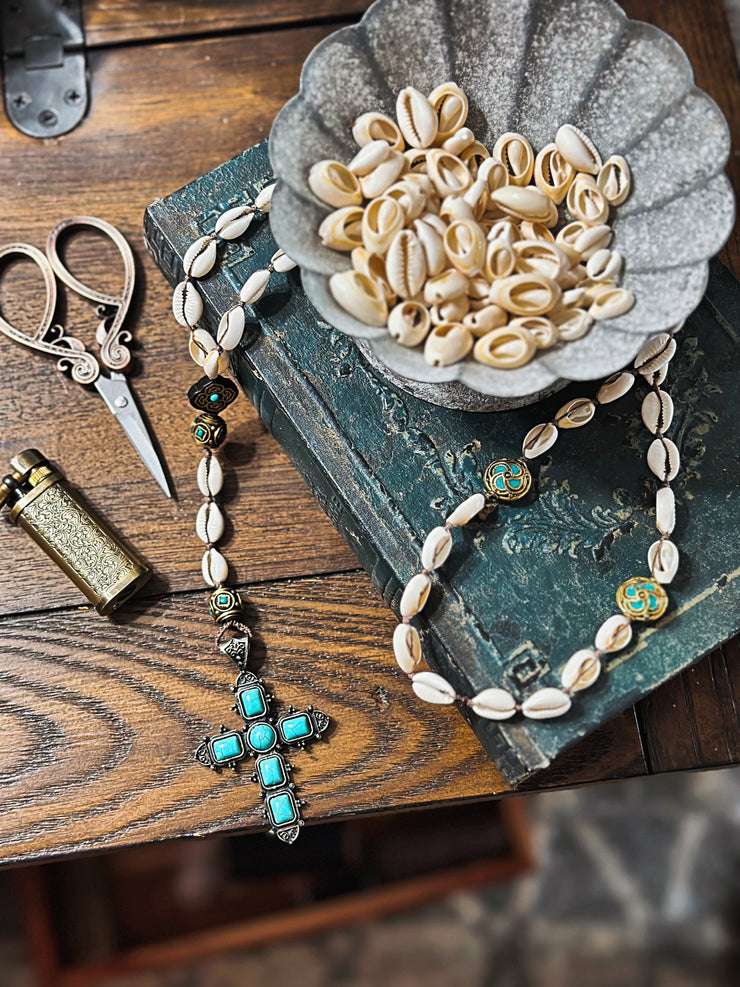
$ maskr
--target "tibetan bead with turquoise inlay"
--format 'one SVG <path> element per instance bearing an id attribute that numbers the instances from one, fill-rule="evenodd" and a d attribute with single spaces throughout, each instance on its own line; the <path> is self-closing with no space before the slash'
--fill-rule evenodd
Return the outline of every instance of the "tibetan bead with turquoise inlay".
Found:
<path id="1" fill-rule="evenodd" d="M 497 499 L 505 501 L 512 501 L 517 500 L 525 496 L 531 488 L 532 480 L 531 474 L 525 463 L 518 459 L 501 458 L 493 461 L 488 465 L 484 475 L 484 483 L 488 492 Z"/>
<path id="2" fill-rule="evenodd" d="M 623 614 L 633 620 L 645 622 L 659 619 L 665 613 L 668 603 L 668 597 L 664 589 L 657 580 L 647 577 L 634 577 L 622 583 L 617 590 L 616 599 L 619 608 Z"/>
<path id="3" fill-rule="evenodd" d="M 211 615 L 217 623 L 225 623 L 239 616 L 241 612 L 243 604 L 239 593 L 232 589 L 221 586 L 211 596 L 209 600 L 209 607 Z"/>

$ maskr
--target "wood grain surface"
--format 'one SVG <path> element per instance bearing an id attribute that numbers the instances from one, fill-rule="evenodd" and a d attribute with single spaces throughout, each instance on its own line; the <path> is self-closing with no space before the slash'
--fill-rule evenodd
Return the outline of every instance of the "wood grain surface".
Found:
<path id="1" fill-rule="evenodd" d="M 118 0 L 114 3 L 97 0 L 87 0 L 83 3 L 84 21 L 87 43 L 91 46 L 109 45 L 135 41 L 252 30 L 310 20 L 345 18 L 357 19 L 369 5 L 370 0 L 258 0 L 227 0 L 172 2 L 153 2 L 149 0 Z"/>
<path id="2" fill-rule="evenodd" d="M 228 721 L 229 664 L 213 653 L 198 572 L 200 551 L 191 531 L 198 498 L 193 480 L 197 456 L 186 431 L 191 416 L 184 395 L 195 374 L 181 334 L 171 319 L 169 291 L 142 248 L 141 219 L 144 207 L 264 137 L 278 108 L 296 91 L 302 60 L 334 24 L 263 31 L 254 28 L 307 17 L 305 3 L 130 3 L 86 3 L 85 14 L 92 41 L 92 109 L 81 127 L 62 139 L 40 142 L 24 137 L 0 118 L 0 242 L 23 239 L 42 247 L 49 229 L 60 219 L 85 212 L 118 224 L 137 252 L 138 290 L 131 321 L 139 344 L 131 383 L 158 439 L 178 497 L 166 502 L 98 397 L 57 374 L 52 363 L 0 340 L 5 385 L 0 391 L 0 462 L 33 445 L 57 463 L 111 524 L 148 559 L 157 572 L 149 597 L 112 622 L 79 608 L 80 596 L 20 530 L 0 523 L 0 771 L 3 799 L 1 857 L 13 861 L 186 834 L 255 827 L 258 789 L 247 780 L 212 775 L 190 760 L 190 751 L 206 728 Z M 224 547 L 237 581 L 248 586 L 266 659 L 263 674 L 286 701 L 317 703 L 337 721 L 329 743 L 297 756 L 296 779 L 310 801 L 309 820 L 502 793 L 502 783 L 458 715 L 418 705 L 395 671 L 388 644 L 392 621 L 364 573 L 244 399 L 232 413 L 225 498 L 231 521 Z M 565 755 L 537 780 L 537 787 L 582 783 L 649 771 L 722 764 L 738 760 L 736 644 L 709 658 Z M 721 0 L 630 0 L 625 10 L 670 31 L 687 50 L 700 84 L 722 105 L 737 138 L 740 124 L 740 84 Z M 28 329 L 41 312 L 40 281 L 24 263 L 4 268 L 0 292 L 2 311 Z M 75 271 L 92 284 L 116 284 L 111 252 L 82 237 L 68 249 Z M 71 301 L 65 324 L 90 340 L 95 321 L 85 303 Z M 310 18 L 357 13 L 364 4 L 312 3 Z M 164 33 L 173 36 L 229 31 L 222 36 L 157 43 L 130 43 Z M 724 258 L 740 274 L 738 231 Z M 729 172 L 738 188 L 740 164 L 735 150 Z"/>

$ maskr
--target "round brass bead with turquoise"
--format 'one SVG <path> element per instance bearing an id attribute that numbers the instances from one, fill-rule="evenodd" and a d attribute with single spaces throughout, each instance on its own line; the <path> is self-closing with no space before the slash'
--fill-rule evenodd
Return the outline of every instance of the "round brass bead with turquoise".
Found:
<path id="1" fill-rule="evenodd" d="M 225 623 L 231 620 L 238 618 L 241 613 L 243 605 L 240 595 L 237 591 L 227 587 L 220 587 L 211 596 L 209 600 L 209 606 L 210 612 L 214 620 L 218 623 Z"/>
<path id="2" fill-rule="evenodd" d="M 219 416 L 203 412 L 195 417 L 191 425 L 191 435 L 196 445 L 202 448 L 215 449 L 222 445 L 226 438 L 227 432 L 226 422 Z"/>
<path id="3" fill-rule="evenodd" d="M 643 622 L 658 620 L 666 611 L 668 604 L 668 596 L 661 584 L 651 577 L 632 577 L 621 584 L 616 593 L 616 601 L 621 613 L 633 620 Z"/>
<path id="4" fill-rule="evenodd" d="M 532 478 L 530 470 L 522 460 L 507 458 L 498 458 L 490 463 L 486 469 L 484 476 L 484 484 L 489 494 L 499 500 L 506 501 L 515 501 L 524 498 L 531 488 Z"/>

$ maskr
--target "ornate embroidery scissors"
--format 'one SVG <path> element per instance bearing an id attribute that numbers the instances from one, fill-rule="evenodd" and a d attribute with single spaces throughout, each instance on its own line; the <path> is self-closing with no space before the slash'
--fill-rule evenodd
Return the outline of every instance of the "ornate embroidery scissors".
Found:
<path id="1" fill-rule="evenodd" d="M 11 339 L 38 352 L 47 353 L 57 357 L 57 367 L 61 372 L 69 371 L 73 380 L 84 385 L 93 384 L 109 409 L 122 427 L 140 457 L 168 498 L 171 494 L 164 471 L 123 372 L 130 362 L 131 353 L 127 345 L 133 337 L 123 326 L 133 292 L 135 271 L 133 255 L 127 241 L 115 227 L 95 217 L 80 216 L 65 220 L 54 228 L 48 237 L 45 254 L 30 244 L 12 243 L 0 249 L 0 261 L 7 256 L 22 255 L 34 261 L 41 270 L 46 288 L 46 304 L 40 325 L 32 335 L 15 328 L 0 315 L 0 330 Z M 66 268 L 58 254 L 58 243 L 62 234 L 75 227 L 93 227 L 111 239 L 123 258 L 125 275 L 124 286 L 121 297 L 97 291 L 83 284 Z M 96 340 L 100 348 L 99 359 L 89 352 L 80 340 L 65 333 L 63 326 L 52 323 L 57 303 L 57 278 L 77 294 L 97 304 L 96 313 L 100 320 L 96 333 Z M 101 365 L 109 371 L 109 377 L 101 373 Z"/>

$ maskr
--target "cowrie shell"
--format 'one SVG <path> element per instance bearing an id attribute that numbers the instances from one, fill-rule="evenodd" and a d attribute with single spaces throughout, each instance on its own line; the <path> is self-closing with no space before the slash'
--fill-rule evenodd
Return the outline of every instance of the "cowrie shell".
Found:
<path id="1" fill-rule="evenodd" d="M 418 89 L 408 86 L 399 91 L 396 102 L 396 115 L 400 131 L 408 144 L 412 147 L 425 148 L 431 146 L 438 134 L 438 123 L 437 114 L 428 100 Z"/>
<path id="2" fill-rule="evenodd" d="M 586 267 L 587 274 L 589 278 L 599 281 L 606 281 L 613 280 L 618 276 L 623 264 L 623 256 L 617 251 L 613 251 L 603 248 L 595 251 L 588 260 Z"/>
<path id="3" fill-rule="evenodd" d="M 229 357 L 228 353 L 217 350 L 212 350 L 206 357 L 202 365 L 204 372 L 210 379 L 214 379 L 220 374 L 226 371 L 229 365 Z"/>
<path id="4" fill-rule="evenodd" d="M 473 350 L 473 355 L 475 360 L 486 365 L 503 369 L 513 369 L 524 365 L 530 361 L 536 352 L 537 347 L 534 339 L 528 331 L 520 325 L 516 326 L 509 325 L 495 329 L 478 339 Z"/>
<path id="5" fill-rule="evenodd" d="M 411 578 L 403 592 L 400 603 L 400 612 L 402 617 L 409 618 L 418 614 L 424 607 L 428 599 L 431 588 L 431 581 L 429 575 L 422 573 L 418 573 Z"/>
<path id="6" fill-rule="evenodd" d="M 614 287 L 600 293 L 590 306 L 588 310 L 589 315 L 595 320 L 603 320 L 612 319 L 624 314 L 632 308 L 635 301 L 635 297 L 632 292 L 622 288 Z"/>
<path id="7" fill-rule="evenodd" d="M 454 703 L 456 696 L 454 688 L 441 676 L 432 672 L 420 672 L 412 675 L 412 689 L 420 699 L 430 703 L 442 705 Z"/>
<path id="8" fill-rule="evenodd" d="M 646 342 L 640 350 L 634 362 L 635 369 L 644 376 L 648 377 L 663 368 L 674 356 L 676 349 L 676 340 L 667 333 L 660 333 Z"/>
<path id="9" fill-rule="evenodd" d="M 427 154 L 427 172 L 440 196 L 444 198 L 450 195 L 462 195 L 473 182 L 473 178 L 468 168 L 458 157 L 440 149 L 434 149 Z"/>
<path id="10" fill-rule="evenodd" d="M 607 404 L 619 399 L 629 391 L 634 384 L 634 375 L 627 372 L 618 372 L 606 380 L 600 388 L 596 395 L 597 401 L 601 404 Z"/>
<path id="11" fill-rule="evenodd" d="M 437 142 L 442 143 L 463 127 L 466 121 L 468 113 L 468 99 L 464 92 L 454 82 L 445 82 L 438 86 L 430 93 L 428 100 L 438 118 Z"/>
<path id="12" fill-rule="evenodd" d="M 426 282 L 423 292 L 424 301 L 429 305 L 439 304 L 449 299 L 457 297 L 466 292 L 468 281 L 466 277 L 455 269 L 447 269 Z"/>
<path id="13" fill-rule="evenodd" d="M 445 233 L 444 240 L 444 246 L 446 254 L 452 266 L 458 270 L 467 277 L 472 277 L 481 270 L 486 259 L 486 240 L 483 232 L 477 223 L 464 220 L 458 220 L 450 224 Z"/>
<path id="14" fill-rule="evenodd" d="M 470 300 L 466 294 L 445 301 L 434 306 L 430 310 L 431 321 L 434 325 L 438 325 L 448 322 L 461 322 L 469 312 L 470 308 Z"/>
<path id="15" fill-rule="evenodd" d="M 549 687 L 539 690 L 526 699 L 522 705 L 522 713 L 526 718 L 543 720 L 557 717 L 566 714 L 572 705 L 570 697 L 560 689 Z"/>
<path id="16" fill-rule="evenodd" d="M 422 653 L 420 637 L 417 630 L 409 624 L 399 623 L 395 629 L 393 637 L 393 648 L 395 658 L 400 668 L 407 674 L 411 674 L 421 661 Z"/>
<path id="17" fill-rule="evenodd" d="M 505 310 L 496 305 L 487 305 L 477 311 L 471 312 L 464 316 L 463 323 L 477 339 L 496 329 L 507 325 L 508 315 Z"/>
<path id="18" fill-rule="evenodd" d="M 676 520 L 675 497 L 673 490 L 669 487 L 661 487 L 657 490 L 656 497 L 656 526 L 660 533 L 668 535 L 672 533 L 674 529 Z"/>
<path id="19" fill-rule="evenodd" d="M 364 211 L 361 228 L 363 246 L 371 253 L 385 253 L 394 237 L 403 227 L 405 223 L 405 215 L 402 207 L 397 200 L 384 196 L 380 196 L 372 201 Z"/>
<path id="20" fill-rule="evenodd" d="M 432 366 L 447 366 L 458 362 L 468 354 L 473 346 L 473 337 L 469 330 L 461 323 L 448 322 L 437 325 L 430 332 L 425 343 L 423 356 L 426 363 Z"/>
<path id="21" fill-rule="evenodd" d="M 434 570 L 440 567 L 448 558 L 452 545 L 452 538 L 450 532 L 443 526 L 438 526 L 427 535 L 421 553 L 421 561 L 424 569 Z"/>
<path id="22" fill-rule="evenodd" d="M 589 399 L 583 398 L 577 398 L 569 401 L 559 409 L 555 417 L 555 422 L 559 428 L 568 429 L 580 427 L 590 422 L 595 413 L 596 407 L 594 402 Z"/>
<path id="23" fill-rule="evenodd" d="M 252 305 L 262 296 L 270 280 L 271 272 L 266 269 L 260 269 L 253 272 L 242 287 L 240 291 L 240 300 L 245 304 Z"/>
<path id="24" fill-rule="evenodd" d="M 201 328 L 197 328 L 191 332 L 189 343 L 189 351 L 192 358 L 199 366 L 203 366 L 208 355 L 217 348 L 216 340 L 205 330 Z"/>
<path id="25" fill-rule="evenodd" d="M 560 300 L 562 291 L 557 282 L 540 275 L 520 274 L 510 276 L 494 282 L 490 295 L 491 301 L 515 315 L 542 315 L 552 310 Z"/>
<path id="26" fill-rule="evenodd" d="M 270 211 L 272 199 L 277 183 L 274 182 L 263 188 L 258 194 L 255 199 L 255 207 L 265 213 L 269 213 Z"/>
<path id="27" fill-rule="evenodd" d="M 592 178 L 586 175 L 580 175 L 575 178 L 567 193 L 567 209 L 574 218 L 592 226 L 604 224 L 609 215 L 609 203 Z"/>
<path id="28" fill-rule="evenodd" d="M 477 694 L 471 701 L 471 708 L 477 715 L 489 720 L 507 720 L 516 713 L 516 702 L 513 696 L 504 689 L 496 688 L 488 688 Z"/>
<path id="29" fill-rule="evenodd" d="M 558 338 L 557 330 L 551 319 L 543 316 L 525 316 L 510 320 L 509 327 L 513 328 L 520 327 L 527 331 L 534 341 L 536 349 L 545 349 L 555 344 Z"/>
<path id="30" fill-rule="evenodd" d="M 628 196 L 631 188 L 631 173 L 628 165 L 623 157 L 616 155 L 607 159 L 597 176 L 597 184 L 607 200 L 612 206 L 616 207 L 622 204 Z"/>
<path id="31" fill-rule="evenodd" d="M 360 115 L 355 122 L 352 129 L 352 134 L 358 146 L 363 147 L 375 140 L 383 140 L 387 142 L 392 150 L 401 151 L 404 146 L 403 138 L 397 124 L 390 118 L 378 112 L 372 111 Z"/>
<path id="32" fill-rule="evenodd" d="M 215 238 L 210 236 L 204 236 L 197 239 L 186 251 L 183 258 L 183 267 L 187 276 L 194 278 L 204 277 L 212 268 L 216 260 L 217 247 Z"/>
<path id="33" fill-rule="evenodd" d="M 426 196 L 420 185 L 416 182 L 404 177 L 385 191 L 384 195 L 399 202 L 404 212 L 406 223 L 416 219 L 426 207 L 427 203 Z"/>
<path id="34" fill-rule="evenodd" d="M 577 171 L 561 154 L 556 145 L 552 143 L 547 145 L 540 151 L 535 160 L 534 171 L 534 178 L 536 186 L 547 195 L 557 206 L 563 201 Z"/>
<path id="35" fill-rule="evenodd" d="M 394 307 L 388 316 L 388 329 L 391 336 L 402 345 L 409 347 L 413 347 L 423 342 L 431 327 L 431 321 L 429 312 L 425 306 L 415 301 L 405 301 Z"/>
<path id="36" fill-rule="evenodd" d="M 653 542 L 648 551 L 648 563 L 651 574 L 659 583 L 666 585 L 672 582 L 677 572 L 680 558 L 679 551 L 673 542 L 666 540 Z"/>
<path id="37" fill-rule="evenodd" d="M 601 652 L 612 653 L 621 650 L 630 643 L 632 636 L 632 627 L 629 618 L 621 614 L 616 614 L 607 619 L 598 630 L 595 636 L 595 649 Z"/>
<path id="38" fill-rule="evenodd" d="M 515 268 L 517 258 L 512 245 L 508 243 L 503 239 L 494 239 L 488 243 L 486 255 L 485 272 L 488 278 L 492 281 L 507 277 L 512 274 Z"/>
<path id="39" fill-rule="evenodd" d="M 203 314 L 203 302 L 197 289 L 191 281 L 182 281 L 174 288 L 172 306 L 175 319 L 181 325 L 187 327 L 195 326 Z"/>
<path id="40" fill-rule="evenodd" d="M 564 689 L 572 693 L 586 689 L 595 683 L 599 676 L 601 669 L 601 661 L 592 649 L 581 649 L 571 656 L 561 670 L 561 683 Z"/>
<path id="41" fill-rule="evenodd" d="M 218 344 L 223 350 L 228 351 L 233 350 L 239 343 L 243 335 L 245 323 L 245 315 L 242 306 L 235 306 L 225 312 L 220 321 L 216 339 Z"/>
<path id="42" fill-rule="evenodd" d="M 671 439 L 661 437 L 654 440 L 648 448 L 647 455 L 648 466 L 655 475 L 663 482 L 670 482 L 675 478 L 680 467 L 680 455 L 678 449 Z"/>
<path id="43" fill-rule="evenodd" d="M 535 458 L 550 449 L 556 441 L 558 436 L 558 427 L 551 423 L 543 423 L 533 427 L 527 434 L 523 441 L 522 450 L 524 457 L 530 459 Z"/>
<path id="44" fill-rule="evenodd" d="M 390 146 L 386 140 L 374 140 L 365 145 L 352 159 L 347 167 L 354 174 L 361 177 L 368 174 L 372 171 L 388 157 L 390 150 Z"/>
<path id="45" fill-rule="evenodd" d="M 204 554 L 202 560 L 202 573 L 204 581 L 208 586 L 213 587 L 224 584 L 228 576 L 228 565 L 225 558 L 219 551 L 214 548 L 210 548 Z"/>
<path id="46" fill-rule="evenodd" d="M 571 241 L 574 249 L 580 256 L 582 260 L 590 260 L 594 253 L 608 247 L 613 235 L 611 227 L 604 224 L 588 227 L 581 224 L 581 228 Z M 579 224 L 570 224 L 574 226 Z"/>
<path id="47" fill-rule="evenodd" d="M 420 243 L 415 233 L 407 229 L 403 229 L 396 234 L 390 244 L 386 258 L 386 277 L 391 288 L 402 298 L 406 299 L 416 296 L 423 286 L 427 273 L 425 256 Z"/>
<path id="48" fill-rule="evenodd" d="M 397 151 L 390 151 L 386 158 L 370 172 L 359 179 L 362 196 L 368 199 L 373 199 L 381 195 L 398 180 L 405 170 L 407 163 L 403 155 Z"/>
<path id="49" fill-rule="evenodd" d="M 535 222 L 547 222 L 551 216 L 550 207 L 552 202 L 547 195 L 536 187 L 521 187 L 513 185 L 508 185 L 491 192 L 489 199 L 490 204 L 494 205 L 506 214 L 513 216 L 521 220 L 527 220 Z"/>
<path id="50" fill-rule="evenodd" d="M 225 526 L 223 515 L 219 507 L 213 501 L 208 501 L 199 508 L 196 518 L 196 532 L 201 541 L 208 543 L 214 543 L 220 540 L 224 532 Z"/>
<path id="51" fill-rule="evenodd" d="M 555 144 L 562 157 L 578 171 L 596 175 L 602 167 L 602 160 L 595 146 L 589 137 L 573 125 L 565 124 L 558 131 L 555 138 Z"/>
<path id="52" fill-rule="evenodd" d="M 462 526 L 466 524 L 482 511 L 485 505 L 485 498 L 483 494 L 479 493 L 475 493 L 459 504 L 447 518 L 445 523 L 453 527 Z"/>
<path id="53" fill-rule="evenodd" d="M 492 157 L 503 163 L 506 168 L 509 178 L 509 184 L 516 186 L 527 186 L 532 176 L 534 165 L 534 155 L 529 141 L 520 134 L 509 132 L 500 136 L 495 145 L 492 152 Z"/>
<path id="54" fill-rule="evenodd" d="M 223 484 L 223 471 L 220 462 L 214 455 L 202 457 L 199 463 L 197 471 L 197 481 L 200 492 L 205 497 L 217 495 L 221 491 Z"/>
<path id="55" fill-rule="evenodd" d="M 374 326 L 385 326 L 388 318 L 387 304 L 381 287 L 376 281 L 354 270 L 350 270 L 333 274 L 329 281 L 329 287 L 332 295 L 339 305 L 361 322 Z"/>
<path id="56" fill-rule="evenodd" d="M 414 223 L 414 229 L 424 252 L 428 275 L 433 277 L 441 273 L 447 267 L 447 258 L 444 248 L 443 238 L 435 228 L 421 218 Z"/>
<path id="57" fill-rule="evenodd" d="M 365 212 L 360 206 L 342 208 L 331 213 L 323 220 L 319 227 L 318 234 L 323 245 L 338 251 L 349 252 L 362 244 L 362 225 Z"/>
<path id="58" fill-rule="evenodd" d="M 643 400 L 641 408 L 641 415 L 643 422 L 651 433 L 655 434 L 659 431 L 663 432 L 669 428 L 673 419 L 674 407 L 671 396 L 665 391 L 660 390 L 649 392 Z"/>
<path id="59" fill-rule="evenodd" d="M 362 204 L 362 193 L 357 176 L 345 165 L 340 162 L 331 160 L 322 160 L 311 166 L 308 177 L 308 184 L 312 192 L 323 202 L 336 208 L 358 205 Z"/>
<path id="60" fill-rule="evenodd" d="M 555 243 L 551 243 L 540 240 L 523 240 L 514 244 L 513 248 L 516 259 L 516 269 L 518 273 L 540 275 L 556 281 L 564 272 L 568 265 L 568 259 L 563 251 Z"/>
<path id="61" fill-rule="evenodd" d="M 475 137 L 470 128 L 465 127 L 461 127 L 441 144 L 441 148 L 457 156 L 458 156 L 475 142 Z"/>
<path id="62" fill-rule="evenodd" d="M 238 206 L 228 210 L 221 214 L 215 226 L 215 231 L 223 240 L 232 240 L 238 238 L 247 230 L 253 219 L 255 210 L 251 207 Z"/>

